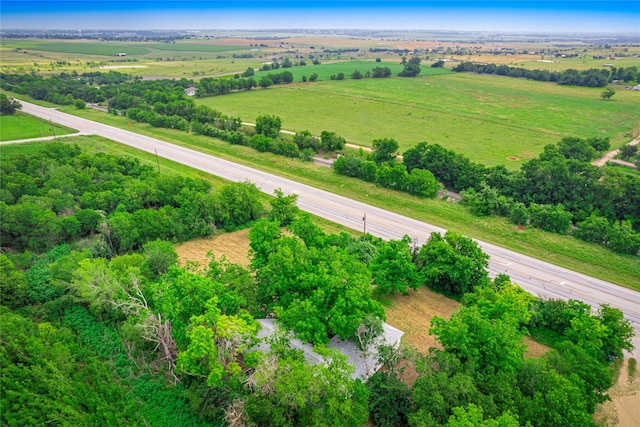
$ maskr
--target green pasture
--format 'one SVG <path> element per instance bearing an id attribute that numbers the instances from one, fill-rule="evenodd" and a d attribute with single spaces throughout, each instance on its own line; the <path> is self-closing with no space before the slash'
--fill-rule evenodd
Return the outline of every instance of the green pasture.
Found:
<path id="1" fill-rule="evenodd" d="M 248 147 L 233 145 L 216 139 L 168 129 L 154 128 L 147 124 L 135 122 L 128 127 L 128 119 L 91 110 L 77 110 L 70 107 L 62 107 L 63 111 L 160 139 L 272 173 L 424 221 L 480 239 L 595 277 L 640 291 L 638 276 L 640 261 L 638 257 L 621 255 L 600 246 L 584 242 L 574 238 L 532 229 L 518 230 L 507 219 L 495 217 L 476 217 L 457 204 L 440 200 L 421 199 L 398 192 L 381 188 L 373 184 L 335 174 L 331 169 L 268 153 L 260 153 Z M 137 153 L 134 149 L 123 146 L 123 152 Z"/>
<path id="2" fill-rule="evenodd" d="M 288 71 L 292 73 L 294 77 L 294 81 L 298 82 L 302 80 L 302 76 L 308 77 L 314 73 L 318 74 L 318 80 L 330 80 L 331 76 L 341 73 L 345 74 L 345 79 L 350 79 L 353 72 L 359 70 L 364 76 L 366 71 L 370 71 L 377 67 L 386 67 L 390 69 L 393 75 L 397 75 L 404 67 L 399 61 L 395 62 L 375 62 L 374 60 L 366 61 L 362 60 L 352 61 L 343 61 L 328 63 L 322 63 L 318 65 L 314 65 L 307 59 L 307 66 L 284 68 L 266 71 L 258 71 L 256 68 L 256 74 L 255 78 L 259 78 L 263 75 L 271 73 L 279 73 L 284 71 Z M 433 68 L 421 66 L 421 75 L 434 75 L 447 74 L 452 71 L 442 68 Z M 294 62 L 295 58 L 289 58 Z"/>
<path id="3" fill-rule="evenodd" d="M 281 86 L 216 97 L 202 98 L 195 101 L 252 123 L 259 115 L 272 114 L 282 117 L 283 129 L 297 131 L 308 130 L 317 135 L 324 130 L 334 131 L 356 145 L 371 146 L 374 139 L 391 137 L 399 141 L 401 152 L 422 141 L 440 144 L 488 166 L 504 164 L 511 169 L 518 169 L 522 162 L 539 154 L 545 145 L 556 143 L 564 136 L 593 137 L 610 137 L 615 147 L 627 142 L 638 129 L 640 113 L 640 93 L 621 90 L 608 102 L 600 98 L 601 89 L 570 87 L 507 77 L 461 73 L 410 78 L 399 78 L 328 81 Z M 516 157 L 521 160 L 511 161 L 507 157 Z"/>
<path id="4" fill-rule="evenodd" d="M 17 111 L 16 115 L 0 115 L 0 141 L 9 141 L 34 138 L 65 135 L 77 132 L 76 130 L 56 124 L 53 124 L 45 120 L 31 116 Z"/>
<path id="5" fill-rule="evenodd" d="M 129 55 L 144 55 L 150 51 L 143 47 L 128 43 L 99 42 L 87 41 L 53 41 L 31 40 L 17 40 L 15 41 L 3 41 L 2 46 L 16 49 L 29 50 L 88 55 L 102 55 L 113 56 L 119 53 L 125 53 Z"/>

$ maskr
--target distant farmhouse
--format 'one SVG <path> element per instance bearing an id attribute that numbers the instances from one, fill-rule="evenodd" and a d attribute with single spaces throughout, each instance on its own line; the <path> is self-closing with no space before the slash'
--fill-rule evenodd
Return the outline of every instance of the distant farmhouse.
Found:
<path id="1" fill-rule="evenodd" d="M 187 87 L 184 91 L 185 96 L 195 96 L 197 88 L 192 86 L 191 87 Z"/>
<path id="2" fill-rule="evenodd" d="M 121 57 L 126 57 L 127 55 L 127 53 L 117 53 L 116 56 Z"/>
<path id="3" fill-rule="evenodd" d="M 329 341 L 328 348 L 333 348 L 348 357 L 349 364 L 353 366 L 356 370 L 351 377 L 365 380 L 380 369 L 381 365 L 378 361 L 378 354 L 377 347 L 380 345 L 386 345 L 398 348 L 404 332 L 390 325 L 383 323 L 383 333 L 379 340 L 378 344 L 370 353 L 366 360 L 362 356 L 353 343 L 349 341 L 344 341 L 335 336 Z M 264 341 L 275 332 L 279 325 L 275 319 L 257 319 L 262 328 L 258 333 L 258 337 L 263 341 L 255 349 L 260 350 L 266 353 L 270 350 L 269 345 Z M 290 347 L 294 349 L 302 350 L 307 361 L 313 364 L 322 363 L 324 360 L 322 356 L 315 352 L 310 344 L 304 344 L 297 338 L 292 338 L 290 342 Z"/>

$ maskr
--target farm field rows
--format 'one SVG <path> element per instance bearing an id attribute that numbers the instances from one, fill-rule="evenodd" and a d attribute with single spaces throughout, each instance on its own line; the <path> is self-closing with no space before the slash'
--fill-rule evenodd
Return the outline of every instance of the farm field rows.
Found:
<path id="1" fill-rule="evenodd" d="M 422 141 L 440 144 L 487 166 L 504 164 L 511 169 L 518 169 L 522 162 L 539 154 L 545 145 L 557 143 L 564 136 L 593 137 L 611 137 L 613 147 L 625 144 L 638 129 L 640 113 L 640 93 L 621 90 L 609 103 L 600 99 L 600 89 L 570 87 L 505 77 L 461 73 L 413 78 L 399 78 L 328 81 L 296 84 L 196 100 L 205 105 L 250 122 L 260 115 L 273 114 L 281 117 L 284 129 L 299 131 L 306 129 L 317 135 L 324 130 L 335 131 L 352 143 L 369 147 L 374 139 L 391 137 L 399 141 L 401 152 Z M 520 161 L 505 160 L 513 156 Z"/>

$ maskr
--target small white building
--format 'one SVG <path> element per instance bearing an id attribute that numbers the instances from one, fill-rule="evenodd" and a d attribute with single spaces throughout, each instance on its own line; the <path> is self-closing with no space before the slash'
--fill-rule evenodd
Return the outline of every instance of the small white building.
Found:
<path id="1" fill-rule="evenodd" d="M 377 347 L 380 345 L 388 345 L 398 348 L 404 332 L 390 325 L 383 323 L 383 334 L 380 338 L 378 344 L 373 350 L 365 362 L 365 360 L 352 342 L 340 340 L 336 335 L 331 339 L 327 347 L 336 349 L 348 357 L 349 363 L 356 369 L 352 377 L 365 380 L 380 369 L 381 365 L 378 361 L 378 356 Z M 265 339 L 272 335 L 278 326 L 277 319 L 256 319 L 263 328 L 258 332 L 258 337 L 263 341 L 255 348 L 266 353 L 271 349 Z M 313 364 L 323 363 L 323 357 L 314 351 L 312 345 L 303 343 L 297 338 L 293 337 L 290 342 L 291 348 L 302 350 L 307 361 Z"/>
<path id="2" fill-rule="evenodd" d="M 190 87 L 188 87 L 184 90 L 185 96 L 195 96 L 196 94 L 197 88 L 192 86 Z"/>

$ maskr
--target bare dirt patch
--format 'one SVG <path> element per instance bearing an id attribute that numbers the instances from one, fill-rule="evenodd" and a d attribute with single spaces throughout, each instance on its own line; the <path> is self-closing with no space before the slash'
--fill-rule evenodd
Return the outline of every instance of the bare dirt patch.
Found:
<path id="1" fill-rule="evenodd" d="M 242 266 L 246 268 L 249 264 L 249 241 L 248 236 L 249 228 L 232 233 L 226 233 L 207 238 L 190 241 L 179 245 L 176 248 L 181 265 L 185 265 L 187 261 L 197 262 L 202 266 L 206 266 L 208 262 L 207 252 L 212 251 L 217 260 L 223 255 L 231 262 Z"/>
<path id="2" fill-rule="evenodd" d="M 512 161 L 516 161 L 520 160 L 520 158 L 516 156 L 510 156 L 506 158 L 507 160 Z"/>
<path id="3" fill-rule="evenodd" d="M 629 372 L 629 359 L 625 359 L 620 370 L 616 383 L 609 391 L 609 395 L 612 400 L 599 405 L 596 410 L 595 417 L 595 421 L 607 427 L 634 427 L 640 425 L 640 372 L 636 369 L 632 376 Z"/>

